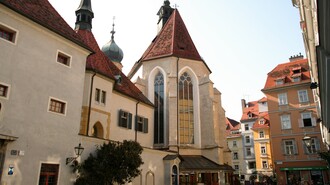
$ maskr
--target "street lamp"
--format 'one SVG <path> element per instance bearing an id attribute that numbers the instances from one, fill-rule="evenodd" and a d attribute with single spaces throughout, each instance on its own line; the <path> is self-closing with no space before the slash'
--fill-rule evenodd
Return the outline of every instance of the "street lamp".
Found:
<path id="1" fill-rule="evenodd" d="M 311 137 L 305 135 L 303 139 L 302 138 L 303 142 L 307 148 L 309 153 L 311 153 L 311 145 L 312 141 Z"/>
<path id="2" fill-rule="evenodd" d="M 75 147 L 74 148 L 74 152 L 75 150 L 76 157 L 70 157 L 66 158 L 66 165 L 72 162 L 80 156 L 84 150 L 84 149 L 81 145 L 81 143 L 79 143 L 79 145 Z"/>

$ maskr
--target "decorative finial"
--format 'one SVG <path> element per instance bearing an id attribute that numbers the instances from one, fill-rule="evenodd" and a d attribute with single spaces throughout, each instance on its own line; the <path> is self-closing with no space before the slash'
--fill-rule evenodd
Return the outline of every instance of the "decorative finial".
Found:
<path id="1" fill-rule="evenodd" d="M 114 39 L 114 35 L 115 33 L 114 29 L 115 23 L 114 25 L 115 16 L 113 16 L 113 18 L 112 31 L 109 33 L 113 34 L 111 36 L 112 41 Z"/>

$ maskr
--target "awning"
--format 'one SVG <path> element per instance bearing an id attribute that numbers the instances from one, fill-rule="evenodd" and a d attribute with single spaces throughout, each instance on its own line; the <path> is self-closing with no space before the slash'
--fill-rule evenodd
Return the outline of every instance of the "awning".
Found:
<path id="1" fill-rule="evenodd" d="M 326 166 L 319 166 L 315 167 L 315 166 L 313 167 L 292 167 L 280 168 L 281 171 L 296 171 L 300 170 L 298 171 L 307 170 L 326 170 L 329 168 Z"/>
<path id="2" fill-rule="evenodd" d="M 181 156 L 183 159 L 180 164 L 180 170 L 181 172 L 188 171 L 221 171 L 219 170 L 228 171 L 235 171 L 232 167 L 226 164 L 221 165 L 214 162 L 203 156 L 199 155 L 181 155 Z"/>

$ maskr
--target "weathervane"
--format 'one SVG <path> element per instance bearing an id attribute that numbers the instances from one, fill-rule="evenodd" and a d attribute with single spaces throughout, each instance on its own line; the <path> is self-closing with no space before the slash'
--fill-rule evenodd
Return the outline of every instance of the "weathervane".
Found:
<path id="1" fill-rule="evenodd" d="M 115 33 L 114 29 L 115 23 L 114 25 L 115 16 L 113 16 L 113 18 L 112 31 L 110 33 L 112 34 L 111 39 L 113 40 L 114 39 L 114 35 Z"/>

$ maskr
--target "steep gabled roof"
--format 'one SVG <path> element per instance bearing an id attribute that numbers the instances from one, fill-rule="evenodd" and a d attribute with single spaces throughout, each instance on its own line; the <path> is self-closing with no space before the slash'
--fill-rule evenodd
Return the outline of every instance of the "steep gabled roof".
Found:
<path id="1" fill-rule="evenodd" d="M 258 101 L 252 101 L 247 103 L 247 107 L 243 108 L 243 113 L 241 118 L 241 122 L 246 120 L 253 119 L 258 118 L 256 117 L 260 114 L 259 113 Z M 250 112 L 252 115 L 252 117 L 249 117 Z"/>
<path id="2" fill-rule="evenodd" d="M 294 84 L 295 83 L 299 83 L 306 82 L 310 81 L 310 75 L 308 61 L 307 59 L 297 59 L 297 60 L 277 65 L 272 71 L 268 73 L 266 82 L 263 90 L 271 89 L 273 88 L 289 86 Z M 292 78 L 296 76 L 300 74 L 301 80 L 300 82 L 293 82 Z M 280 79 L 284 80 L 284 83 L 280 85 L 276 85 L 276 80 L 278 80 Z M 301 70 L 301 73 L 295 74 L 294 75 L 293 71 L 298 69 Z"/>
<path id="3" fill-rule="evenodd" d="M 202 61 L 202 59 L 197 50 L 182 19 L 177 9 L 175 9 L 172 14 L 163 28 L 153 41 L 145 52 L 140 60 L 143 61 L 170 56 L 174 56 L 178 57 L 183 58 Z"/>
<path id="4" fill-rule="evenodd" d="M 178 10 L 175 8 L 171 15 L 162 29 L 158 34 L 153 40 L 147 49 L 142 56 L 134 65 L 128 75 L 130 79 L 138 69 L 139 69 L 143 62 L 160 58 L 173 56 L 174 57 L 189 59 L 203 62 L 210 72 L 211 71 L 200 55 L 194 44 L 194 43 L 184 23 L 183 19 L 182 19 Z"/>
<path id="5" fill-rule="evenodd" d="M 86 65 L 86 69 L 98 73 L 107 77 L 111 79 L 116 80 L 115 76 L 120 75 L 121 79 L 122 79 L 120 84 L 115 83 L 114 88 L 117 91 L 121 93 L 137 100 L 153 106 L 153 105 L 142 93 L 122 72 L 122 71 L 117 68 L 100 49 L 96 41 L 92 32 L 87 30 L 77 30 L 77 32 L 83 39 L 87 45 L 95 51 L 96 52 L 88 56 Z"/>
<path id="6" fill-rule="evenodd" d="M 240 132 L 239 131 L 240 127 L 240 123 L 235 120 L 231 119 L 227 117 L 226 118 L 226 136 L 229 137 L 229 136 L 231 137 L 240 136 L 240 133 L 232 133 L 232 131 Z"/>
<path id="7" fill-rule="evenodd" d="M 255 121 L 255 122 L 252 127 L 253 130 L 262 129 L 269 128 L 270 126 L 269 116 L 268 112 L 263 112 L 259 114 L 259 119 Z M 264 123 L 262 124 L 260 124 L 260 120 L 263 119 L 264 121 Z"/>
<path id="8" fill-rule="evenodd" d="M 0 0 L 0 3 L 31 20 L 58 34 L 67 39 L 81 46 L 86 49 L 92 51 L 88 46 L 86 46 L 82 40 L 75 32 L 64 20 L 59 14 L 47 0 Z"/>

